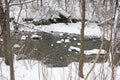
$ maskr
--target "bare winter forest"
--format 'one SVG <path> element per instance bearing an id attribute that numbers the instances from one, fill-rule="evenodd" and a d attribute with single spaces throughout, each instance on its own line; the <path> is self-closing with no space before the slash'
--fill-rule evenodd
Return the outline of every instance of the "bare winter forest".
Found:
<path id="1" fill-rule="evenodd" d="M 0 0 L 0 80 L 120 80 L 120 0 Z"/>

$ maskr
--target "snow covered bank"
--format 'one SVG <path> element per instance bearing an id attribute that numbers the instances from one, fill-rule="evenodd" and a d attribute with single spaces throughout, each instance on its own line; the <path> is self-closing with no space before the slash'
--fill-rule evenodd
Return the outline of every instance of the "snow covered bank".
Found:
<path id="1" fill-rule="evenodd" d="M 16 80 L 83 80 L 85 79 L 80 79 L 78 76 L 78 62 L 73 62 L 66 67 L 48 67 L 40 62 L 39 62 L 35 60 L 22 60 L 16 61 L 15 59 L 14 63 L 15 75 Z M 108 66 L 108 63 L 96 63 L 95 67 L 94 68 L 90 74 L 87 80 L 95 80 L 93 79 L 98 80 L 110 80 L 111 78 L 111 67 Z M 1 62 L 0 68 L 1 72 L 0 73 L 0 80 L 9 80 L 10 76 L 9 78 L 9 67 L 5 65 L 3 60 L 4 59 L 0 58 L 0 62 Z M 93 64 L 94 63 L 85 63 L 84 66 L 84 72 L 85 78 L 87 74 L 91 68 Z M 120 79 L 120 75 L 118 74 L 120 74 L 119 70 L 120 72 L 120 67 L 118 66 L 119 67 L 115 67 L 115 80 L 119 80 Z"/>
<path id="2" fill-rule="evenodd" d="M 81 24 L 81 22 L 77 22 L 79 23 L 70 23 L 67 25 L 63 23 L 54 24 L 48 25 L 35 26 L 31 24 L 27 24 L 19 29 L 21 30 L 19 31 L 25 31 L 35 32 L 39 31 L 37 32 L 41 31 L 48 32 L 48 33 L 52 32 L 56 32 L 71 33 L 80 34 Z M 89 36 L 94 37 L 92 36 L 100 37 L 101 35 L 101 31 L 99 27 L 99 25 L 98 27 L 96 23 L 86 23 L 85 32 L 85 36 Z"/>

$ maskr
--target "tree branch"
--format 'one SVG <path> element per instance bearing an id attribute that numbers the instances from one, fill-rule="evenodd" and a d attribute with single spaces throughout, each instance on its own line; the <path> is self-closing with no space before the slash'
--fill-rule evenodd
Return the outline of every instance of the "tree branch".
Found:
<path id="1" fill-rule="evenodd" d="M 30 0 L 32 1 L 27 1 L 19 3 L 15 3 L 8 5 L 11 6 L 22 5 L 28 3 L 34 2 L 36 0 Z"/>

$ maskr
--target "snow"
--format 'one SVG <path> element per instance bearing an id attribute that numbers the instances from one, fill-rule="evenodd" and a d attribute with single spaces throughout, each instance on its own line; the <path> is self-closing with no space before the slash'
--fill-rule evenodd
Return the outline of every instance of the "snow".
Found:
<path id="1" fill-rule="evenodd" d="M 73 38 L 73 40 L 78 40 L 75 38 Z"/>
<path id="2" fill-rule="evenodd" d="M 43 31 L 49 32 L 52 31 L 58 32 L 71 33 L 80 34 L 81 24 L 80 22 L 76 23 L 71 23 L 67 25 L 66 25 L 62 23 L 56 24 L 52 24 L 49 26 L 45 26 L 40 29 Z M 86 24 L 85 31 L 85 36 L 101 36 L 101 34 L 99 26 L 98 27 L 96 23 L 88 23 L 90 24 Z"/>
<path id="3" fill-rule="evenodd" d="M 63 59 L 63 57 L 60 57 L 60 59 Z"/>
<path id="4" fill-rule="evenodd" d="M 82 45 L 79 43 L 77 43 L 77 45 Z"/>
<path id="5" fill-rule="evenodd" d="M 91 50 L 86 50 L 85 53 L 86 55 L 97 54 L 98 54 L 99 50 L 100 49 L 95 49 Z M 100 52 L 100 54 L 105 54 L 106 52 L 106 51 L 102 49 Z"/>
<path id="6" fill-rule="evenodd" d="M 54 46 L 52 43 L 51 46 Z"/>
<path id="7" fill-rule="evenodd" d="M 63 36 L 63 33 L 60 33 L 60 36 Z"/>
<path id="8" fill-rule="evenodd" d="M 13 45 L 14 48 L 20 48 L 20 45 L 18 44 Z"/>
<path id="9" fill-rule="evenodd" d="M 61 39 L 62 43 L 64 40 L 65 39 Z"/>
<path id="10" fill-rule="evenodd" d="M 77 80 L 81 79 L 79 80 L 85 80 L 80 78 L 78 76 L 78 62 L 74 62 L 70 63 L 67 67 L 48 67 L 41 62 L 40 61 L 32 60 L 20 60 L 18 61 L 14 59 L 14 63 L 15 77 L 16 80 Z M 110 80 L 111 78 L 111 67 L 108 66 L 108 63 L 96 63 L 95 67 L 94 68 L 88 77 L 87 80 L 94 80 L 96 77 L 96 80 L 103 80 L 101 79 L 105 78 L 105 80 Z M 4 64 L 4 61 L 2 61 L 2 58 L 0 58 L 1 66 L 0 80 L 8 80 L 10 79 L 9 74 L 9 67 Z M 84 63 L 84 67 L 83 67 L 85 78 L 86 76 L 86 75 L 89 71 L 93 65 L 93 63 Z M 118 66 L 119 67 L 115 67 L 115 74 L 116 74 L 115 76 L 116 80 L 119 80 L 120 79 L 120 75 L 118 74 L 120 74 L 119 70 L 120 72 L 120 67 Z"/>
<path id="11" fill-rule="evenodd" d="M 55 43 L 62 43 L 62 41 L 58 41 Z"/>
<path id="12" fill-rule="evenodd" d="M 68 50 L 68 51 L 77 50 L 75 51 L 80 51 L 80 49 L 78 47 L 70 46 Z"/>
<path id="13" fill-rule="evenodd" d="M 70 39 L 65 39 L 65 43 L 66 43 L 70 42 Z"/>
<path id="14" fill-rule="evenodd" d="M 26 36 L 24 35 L 22 35 L 21 40 L 26 40 Z"/>
<path id="15" fill-rule="evenodd" d="M 78 23 L 74 24 L 74 25 L 71 23 L 67 25 L 63 23 L 59 23 L 57 24 L 52 24 L 49 26 L 45 26 L 41 28 L 42 31 L 49 32 L 53 31 L 58 32 L 70 33 L 74 33 L 79 34 L 79 32 L 80 32 L 78 28 L 81 26 L 77 26 L 80 24 Z"/>
<path id="16" fill-rule="evenodd" d="M 32 38 L 39 38 L 42 37 L 36 34 L 32 34 L 31 37 Z"/>
<path id="17" fill-rule="evenodd" d="M 0 38 L 0 41 L 2 41 L 4 40 Z"/>
<path id="18" fill-rule="evenodd" d="M 60 36 L 64 36 L 63 35 L 62 33 L 71 33 L 80 34 L 81 26 L 81 22 L 77 22 L 79 23 L 70 23 L 67 25 L 63 23 L 53 24 L 50 25 L 34 26 L 34 28 L 32 24 L 27 25 L 27 28 L 25 25 L 23 29 L 23 27 L 20 28 L 20 31 L 26 31 L 35 32 L 42 31 L 50 33 L 53 32 L 63 32 L 60 34 Z M 100 37 L 101 35 L 101 31 L 99 26 L 95 23 L 86 23 L 85 32 L 85 36 L 91 36 L 91 37 L 95 36 Z"/>
<path id="19" fill-rule="evenodd" d="M 53 14 L 55 13 L 56 14 L 59 12 L 66 15 L 67 17 L 73 15 L 72 17 L 75 17 L 79 19 L 81 16 L 81 12 L 79 7 L 81 7 L 77 1 L 77 0 L 74 1 L 75 5 L 70 3 L 67 3 L 72 5 L 74 6 L 69 6 L 70 8 L 69 14 L 64 11 L 65 5 L 60 5 L 54 0 L 55 1 L 49 0 L 43 0 L 44 7 L 43 5 L 42 9 L 43 7 L 43 10 L 39 7 L 41 11 L 35 9 L 37 9 L 37 5 L 33 1 L 32 5 L 34 6 L 35 10 L 34 8 L 29 6 L 30 4 L 27 5 L 27 8 L 24 7 L 22 8 L 20 16 L 19 16 L 20 8 L 21 7 L 17 6 L 10 7 L 10 15 L 11 17 L 15 17 L 16 22 L 17 20 L 17 18 L 20 24 L 24 24 L 18 29 L 21 31 L 37 32 L 42 31 L 46 32 L 51 33 L 51 31 L 56 32 L 63 32 L 59 35 L 63 37 L 63 33 L 71 33 L 80 34 L 81 26 L 81 22 L 75 23 L 68 23 L 68 25 L 64 24 L 65 23 L 60 23 L 48 25 L 44 25 L 36 26 L 32 24 L 27 24 L 22 21 L 23 18 L 36 18 L 33 20 L 40 20 L 38 19 L 48 18 Z M 78 75 L 78 62 L 74 62 L 70 63 L 67 67 L 49 67 L 41 62 L 36 60 L 18 60 L 14 59 L 15 78 L 17 80 L 84 80 L 86 79 L 79 78 Z M 95 3 L 94 6 L 90 3 L 87 3 L 86 7 L 86 19 L 92 21 L 94 22 L 92 22 L 86 22 L 85 27 L 85 36 L 89 36 L 92 37 L 94 36 L 101 37 L 102 32 L 100 29 L 100 28 L 96 22 L 95 24 L 94 21 L 98 20 L 99 17 L 100 19 L 100 21 L 104 20 L 104 16 L 101 15 L 105 13 L 102 13 L 104 9 L 103 10 L 104 5 L 101 9 L 101 4 L 99 4 L 99 5 Z M 103 79 L 107 80 L 111 80 L 112 71 L 111 70 L 111 66 L 107 66 L 110 64 L 107 62 L 105 63 L 96 63 L 95 67 L 94 68 L 88 77 L 88 79 L 86 80 L 103 80 Z M 6 66 L 3 58 L 0 58 L 0 80 L 10 80 L 9 70 L 9 66 Z M 93 63 L 84 63 L 84 69 L 83 67 L 85 77 L 93 65 Z M 120 80 L 120 68 L 119 66 L 115 66 L 115 76 L 116 80 Z M 99 50 L 100 49 L 95 49 L 91 50 L 86 50 L 85 53 L 87 55 L 94 54 L 98 54 Z M 69 51 L 75 50 L 79 52 L 80 52 L 80 47 L 70 46 L 68 50 Z M 64 42 L 66 43 L 71 41 L 68 39 L 62 39 L 56 42 L 57 43 L 61 44 L 60 43 Z M 35 34 L 34 34 L 30 37 L 33 38 L 40 37 L 39 35 Z M 96 11 L 97 15 L 92 13 L 94 13 L 94 9 L 95 7 L 95 9 L 100 8 L 100 11 Z M 21 38 L 21 40 L 25 40 L 26 38 L 26 36 L 24 34 Z M 107 51 L 101 50 L 100 54 L 105 54 L 106 52 Z M 17 44 L 15 44 L 14 47 L 21 47 Z M 12 24 L 11 26 L 11 30 L 14 30 Z M 77 43 L 77 45 L 80 45 L 80 43 Z M 64 57 L 60 57 L 61 60 Z M 76 38 L 72 38 L 75 40 L 76 40 Z M 1 38 L 0 41 L 3 41 Z M 51 46 L 54 46 L 52 43 Z M 98 17 L 98 14 L 99 15 L 101 16 Z M 60 1 L 63 2 L 63 1 L 64 0 Z M 44 15 L 47 14 L 47 16 Z M 19 17 L 19 19 L 18 19 L 18 15 Z M 63 46 L 66 47 L 66 46 L 67 45 Z M 48 7 L 49 5 L 49 9 Z M 73 9 L 74 7 L 74 11 Z"/>
<path id="20" fill-rule="evenodd" d="M 84 53 L 85 55 L 98 54 L 99 50 L 100 49 L 93 49 L 91 50 L 85 50 Z M 68 50 L 68 51 L 72 52 L 70 51 L 75 50 L 79 52 L 80 52 L 80 48 L 78 47 L 70 46 Z M 105 54 L 106 52 L 106 51 L 102 49 L 100 52 L 100 54 Z"/>
<path id="21" fill-rule="evenodd" d="M 59 11 L 63 16 L 64 14 L 67 18 L 71 15 L 65 12 L 67 11 L 62 10 L 59 10 Z"/>
<path id="22" fill-rule="evenodd" d="M 24 18 L 35 18 L 35 20 L 38 19 L 38 20 L 51 17 L 51 14 L 53 17 L 56 13 L 58 13 L 56 14 L 61 13 L 67 16 L 67 17 L 69 16 L 77 18 L 80 18 L 81 14 L 80 12 L 81 12 L 79 7 L 82 6 L 76 1 L 75 1 L 72 3 L 69 2 L 68 4 L 73 6 L 69 6 L 70 7 L 68 12 L 64 11 L 65 5 L 63 2 L 61 6 L 59 6 L 61 5 L 57 3 L 59 2 L 53 1 L 49 1 L 45 0 L 44 2 L 43 0 L 44 5 L 41 10 L 41 8 L 38 9 L 40 10 L 36 10 L 37 8 L 36 1 L 35 1 L 32 3 L 33 7 L 29 6 L 32 4 L 27 4 L 28 7 L 23 6 L 23 9 L 21 11 L 18 22 L 22 24 L 23 24 L 20 28 L 19 30 L 22 31 L 28 31 L 32 32 L 41 31 L 49 32 L 50 33 L 52 31 L 58 32 L 71 33 L 80 34 L 81 26 L 81 22 L 75 23 L 68 23 L 68 25 L 67 25 L 63 23 L 53 24 L 49 25 L 45 25 L 35 26 L 32 24 L 27 24 L 21 20 Z M 101 35 L 101 31 L 98 25 L 96 24 L 98 23 L 90 23 L 89 21 L 87 22 L 86 23 L 85 32 L 85 36 L 96 36 L 100 37 Z M 97 18 L 96 15 L 93 15 L 94 10 L 94 6 L 92 6 L 92 3 L 87 3 L 86 14 L 86 19 L 91 21 L 92 20 L 93 22 L 97 20 L 94 18 Z M 16 22 L 17 21 L 19 13 L 21 8 L 18 6 L 12 6 L 11 8 L 10 6 L 11 13 L 10 11 L 10 16 L 13 17 L 15 17 Z M 75 9 L 73 9 L 73 7 L 74 6 Z M 39 3 L 38 3 L 39 5 L 41 4 Z M 73 4 L 74 2 L 75 6 Z M 63 35 L 61 34 L 60 34 L 61 36 Z M 13 30 L 12 27 L 11 29 Z M 53 5 L 54 4 L 56 5 Z M 45 10 L 42 10 L 43 9 Z"/>
<path id="23" fill-rule="evenodd" d="M 64 42 L 67 43 L 71 41 L 68 39 L 63 40 L 65 39 L 61 39 L 61 40 L 56 42 L 56 43 L 60 43 Z"/>

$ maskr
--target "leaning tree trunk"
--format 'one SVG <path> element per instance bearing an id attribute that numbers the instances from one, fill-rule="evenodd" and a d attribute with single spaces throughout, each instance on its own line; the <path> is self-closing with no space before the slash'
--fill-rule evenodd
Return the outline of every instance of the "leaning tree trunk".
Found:
<path id="1" fill-rule="evenodd" d="M 80 40 L 81 44 L 80 49 L 80 54 L 79 67 L 79 72 L 78 73 L 79 77 L 83 77 L 82 78 L 84 77 L 83 73 L 84 59 L 84 35 L 85 21 L 85 0 L 82 0 L 82 4 L 81 2 L 82 8 L 82 23 L 81 27 L 82 25 L 81 32 Z"/>

